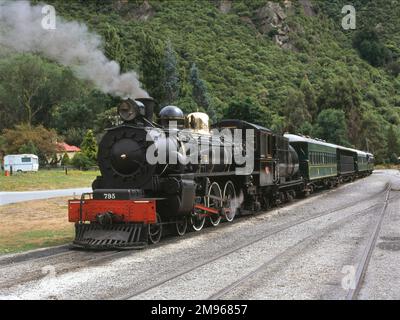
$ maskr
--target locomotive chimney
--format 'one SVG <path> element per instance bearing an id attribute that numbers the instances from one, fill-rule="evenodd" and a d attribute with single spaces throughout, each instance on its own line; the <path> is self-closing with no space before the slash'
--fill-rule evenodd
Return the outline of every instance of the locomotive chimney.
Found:
<path id="1" fill-rule="evenodd" d="M 155 106 L 155 101 L 153 98 L 149 97 L 145 98 L 137 98 L 136 100 L 144 104 L 145 106 L 145 116 L 148 120 L 153 121 L 153 114 Z"/>

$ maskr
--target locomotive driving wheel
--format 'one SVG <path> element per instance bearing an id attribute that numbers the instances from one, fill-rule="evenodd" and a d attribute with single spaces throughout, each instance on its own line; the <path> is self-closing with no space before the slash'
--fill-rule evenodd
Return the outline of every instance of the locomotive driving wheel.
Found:
<path id="1" fill-rule="evenodd" d="M 194 209 L 191 215 L 190 219 L 190 223 L 194 231 L 198 232 L 199 231 L 204 227 L 206 217 L 202 211 L 198 209 Z M 197 204 L 201 204 L 205 205 L 205 201 L 202 197 L 200 202 L 197 202 Z"/>
<path id="2" fill-rule="evenodd" d="M 222 206 L 222 192 L 220 187 L 218 183 L 217 182 L 213 182 L 210 186 L 209 188 L 206 207 L 218 209 L 219 210 Z M 218 214 L 212 214 L 209 216 L 211 224 L 215 227 L 218 226 L 221 220 L 221 216 L 218 212 Z"/>
<path id="3" fill-rule="evenodd" d="M 227 209 L 225 212 L 225 218 L 228 222 L 232 222 L 236 214 L 239 205 L 236 196 L 236 192 L 235 187 L 232 181 L 227 181 L 224 187 L 223 195 L 224 205 L 225 209 Z"/>
<path id="4" fill-rule="evenodd" d="M 176 232 L 178 236 L 183 236 L 186 232 L 188 223 L 187 221 L 187 217 L 185 216 L 186 217 L 182 217 L 182 219 L 176 222 L 175 225 Z"/>
<path id="5" fill-rule="evenodd" d="M 162 229 L 161 219 L 158 213 L 156 215 L 156 219 L 157 219 L 155 224 L 150 224 L 148 228 L 148 238 L 150 243 L 155 244 L 159 242 L 162 236 Z"/>

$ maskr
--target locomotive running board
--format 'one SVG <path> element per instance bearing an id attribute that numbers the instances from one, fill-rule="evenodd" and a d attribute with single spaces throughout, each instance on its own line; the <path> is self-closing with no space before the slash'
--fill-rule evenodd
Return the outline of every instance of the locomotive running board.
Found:
<path id="1" fill-rule="evenodd" d="M 140 224 L 119 224 L 103 225 L 96 223 L 89 224 L 75 223 L 75 239 L 73 242 L 73 246 L 81 248 L 97 250 L 109 250 L 140 249 L 147 246 L 147 239 L 148 233 L 147 226 Z"/>

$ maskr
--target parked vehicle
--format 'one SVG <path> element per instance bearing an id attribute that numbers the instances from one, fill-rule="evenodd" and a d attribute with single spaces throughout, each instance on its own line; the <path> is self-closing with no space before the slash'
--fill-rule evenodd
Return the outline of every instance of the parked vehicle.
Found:
<path id="1" fill-rule="evenodd" d="M 38 156 L 31 154 L 21 154 L 17 155 L 6 155 L 4 158 L 4 171 L 21 172 L 34 172 L 38 171 L 39 167 Z"/>

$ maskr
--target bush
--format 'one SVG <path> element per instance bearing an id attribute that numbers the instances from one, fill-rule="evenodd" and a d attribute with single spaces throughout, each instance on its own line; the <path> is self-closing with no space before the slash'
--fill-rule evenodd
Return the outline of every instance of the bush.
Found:
<path id="1" fill-rule="evenodd" d="M 360 55 L 363 59 L 367 61 L 373 66 L 377 67 L 382 66 L 389 62 L 392 58 L 392 54 L 390 50 L 383 44 L 379 38 L 378 34 L 375 30 L 371 29 L 365 29 L 367 30 L 362 30 L 356 33 L 353 40 L 353 46 L 359 51 Z"/>
<path id="2" fill-rule="evenodd" d="M 49 158 L 51 158 L 57 151 L 57 145 L 53 142 L 59 140 L 56 132 L 52 129 L 48 130 L 41 125 L 35 127 L 27 124 L 23 124 L 19 125 L 16 125 L 14 129 L 7 129 L 3 131 L 4 149 L 9 154 L 22 152 L 33 153 L 39 156 L 39 160 L 41 165 L 47 164 Z"/>
<path id="3" fill-rule="evenodd" d="M 93 163 L 96 161 L 97 157 L 97 152 L 98 150 L 97 143 L 92 130 L 88 130 L 83 140 L 81 145 L 82 153 Z"/>
<path id="4" fill-rule="evenodd" d="M 77 153 L 72 160 L 72 165 L 76 168 L 82 170 L 87 170 L 91 167 L 95 165 L 87 156 L 82 153 Z"/>
<path id="5" fill-rule="evenodd" d="M 393 153 L 392 153 L 389 160 L 390 160 L 390 163 L 394 164 L 398 164 L 399 162 L 397 154 Z"/>
<path id="6" fill-rule="evenodd" d="M 64 153 L 64 154 L 61 160 L 61 165 L 63 166 L 67 166 L 71 164 L 71 161 L 67 153 Z"/>

